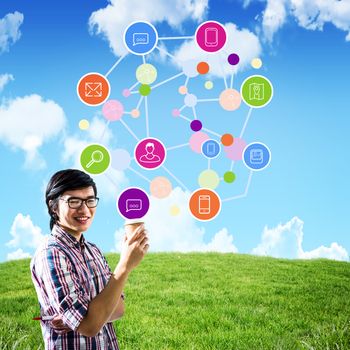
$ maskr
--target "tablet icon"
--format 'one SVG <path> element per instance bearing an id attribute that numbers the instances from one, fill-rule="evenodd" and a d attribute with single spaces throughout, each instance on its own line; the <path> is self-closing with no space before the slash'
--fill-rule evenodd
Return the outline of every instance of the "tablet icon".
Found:
<path id="1" fill-rule="evenodd" d="M 223 25 L 218 22 L 214 21 L 208 21 L 201 24 L 196 30 L 195 37 L 197 44 L 203 51 L 208 52 L 216 52 L 220 50 L 224 47 L 227 38 L 226 31 Z"/>
<path id="2" fill-rule="evenodd" d="M 199 195 L 198 200 L 198 205 L 199 213 L 202 214 L 210 214 L 210 196 L 208 195 Z"/>
<path id="3" fill-rule="evenodd" d="M 204 221 L 209 221 L 215 218 L 219 214 L 221 207 L 221 202 L 220 198 L 215 191 L 207 188 L 200 188 L 192 193 L 189 202 L 189 208 L 191 213 L 197 220 Z"/>
<path id="4" fill-rule="evenodd" d="M 209 27 L 207 28 L 205 28 L 204 39 L 206 47 L 214 47 L 214 48 L 218 45 L 219 33 L 217 28 Z"/>
<path id="5" fill-rule="evenodd" d="M 202 154 L 206 157 L 210 159 L 216 158 L 220 153 L 221 149 L 220 145 L 216 140 L 210 139 L 209 139 L 202 144 Z"/>

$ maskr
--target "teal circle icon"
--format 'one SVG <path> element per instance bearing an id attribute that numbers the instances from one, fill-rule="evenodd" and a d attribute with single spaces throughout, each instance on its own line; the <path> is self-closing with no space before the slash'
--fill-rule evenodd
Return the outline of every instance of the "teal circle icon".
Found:
<path id="1" fill-rule="evenodd" d="M 241 95 L 244 102 L 249 106 L 253 108 L 261 108 L 267 105 L 271 100 L 273 96 L 273 87 L 270 81 L 266 77 L 259 75 L 255 75 L 249 77 L 245 79 L 241 86 Z"/>
<path id="2" fill-rule="evenodd" d="M 111 157 L 108 149 L 103 146 L 99 144 L 91 144 L 82 150 L 80 157 L 80 161 L 81 165 L 85 171 L 91 174 L 95 175 L 100 174 L 106 171 L 109 166 L 111 161 Z"/>

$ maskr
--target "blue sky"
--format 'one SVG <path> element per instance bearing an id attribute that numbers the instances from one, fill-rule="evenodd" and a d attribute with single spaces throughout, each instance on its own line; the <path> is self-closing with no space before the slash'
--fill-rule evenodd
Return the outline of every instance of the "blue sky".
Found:
<path id="1" fill-rule="evenodd" d="M 3 185 L 1 207 L 0 261 L 31 255 L 44 235 L 48 233 L 48 218 L 44 201 L 44 189 L 49 178 L 56 170 L 79 166 L 77 159 L 83 145 L 100 139 L 106 124 L 99 107 L 90 107 L 83 104 L 76 95 L 76 85 L 81 76 L 93 70 L 105 75 L 124 51 L 121 34 L 126 25 L 135 20 L 146 20 L 154 24 L 160 36 L 191 36 L 202 21 L 214 19 L 229 27 L 233 34 L 232 50 L 242 53 L 242 67 L 234 77 L 234 88 L 238 89 L 246 77 L 255 74 L 263 74 L 273 82 L 274 98 L 268 106 L 253 111 L 244 134 L 246 142 L 260 141 L 268 145 L 272 153 L 272 162 L 266 170 L 254 174 L 246 197 L 224 203 L 220 214 L 214 221 L 205 223 L 194 220 L 185 209 L 189 194 L 170 176 L 174 190 L 168 199 L 160 200 L 152 199 L 148 224 L 152 249 L 169 251 L 214 250 L 297 258 L 324 257 L 343 260 L 349 260 L 350 238 L 347 220 L 350 192 L 346 177 L 350 168 L 347 155 L 350 144 L 348 133 L 350 129 L 349 110 L 347 106 L 350 52 L 350 6 L 343 1 L 325 1 L 321 8 L 314 0 L 294 8 L 289 0 L 281 1 L 277 7 L 273 1 L 196 1 L 176 0 L 170 4 L 163 0 L 152 2 L 154 9 L 137 1 L 73 1 L 35 1 L 30 3 L 3 0 L 0 5 L 0 153 Z M 123 222 L 116 209 L 115 201 L 123 188 L 130 186 L 140 187 L 149 192 L 149 183 L 131 171 L 119 172 L 111 170 L 112 183 L 104 174 L 97 177 L 100 201 L 95 222 L 86 235 L 105 251 L 117 250 Z M 186 143 L 192 133 L 186 121 L 172 117 L 171 110 L 183 106 L 183 97 L 176 90 L 186 79 L 182 76 L 154 90 L 149 97 L 149 119 L 151 136 L 158 137 L 169 147 Z M 227 132 L 239 134 L 249 109 L 244 103 L 236 112 L 225 112 L 217 103 L 198 104 L 197 113 L 207 128 L 221 134 Z M 192 191 L 198 188 L 197 175 L 207 168 L 207 161 L 187 148 L 169 151 L 166 166 Z M 136 82 L 135 71 L 142 58 L 128 54 L 108 77 L 112 88 L 111 98 L 120 100 L 128 111 L 136 107 L 139 97 L 134 95 L 126 100 L 120 92 Z M 123 148 L 132 153 L 136 142 L 119 122 L 108 124 L 103 141 L 109 149 Z M 208 91 L 202 86 L 207 78 L 199 77 L 189 80 L 189 90 L 200 98 L 216 98 L 225 89 L 223 78 L 217 75 L 213 66 L 213 89 Z M 220 183 L 217 191 L 223 199 L 244 193 L 249 171 L 238 161 L 234 168 L 238 179 L 232 184 Z M 145 59 L 158 68 L 158 82 L 181 72 L 181 67 L 155 51 Z M 198 59 L 188 40 L 164 42 L 166 50 L 178 59 L 184 57 Z M 141 117 L 135 120 L 125 115 L 125 120 L 138 136 L 146 137 L 144 111 L 141 105 Z M 230 161 L 223 156 L 210 166 L 221 174 L 230 167 Z M 138 168 L 134 162 L 133 167 L 148 178 L 168 175 L 160 169 L 151 173 Z M 253 69 L 248 62 L 255 56 L 260 57 L 264 65 L 258 70 Z M 82 118 L 90 121 L 90 131 L 79 130 L 78 123 Z M 180 215 L 169 215 L 169 208 L 175 205 L 180 208 Z M 184 109 L 184 116 L 193 117 L 190 110 Z"/>

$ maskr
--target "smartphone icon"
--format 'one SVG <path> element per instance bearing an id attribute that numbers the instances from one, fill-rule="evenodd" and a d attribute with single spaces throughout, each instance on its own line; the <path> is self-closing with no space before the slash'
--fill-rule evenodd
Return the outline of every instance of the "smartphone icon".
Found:
<path id="1" fill-rule="evenodd" d="M 218 44 L 218 29 L 216 28 L 206 28 L 205 31 L 204 35 L 205 37 L 205 45 L 208 47 L 216 47 Z"/>
<path id="2" fill-rule="evenodd" d="M 210 196 L 208 195 L 200 195 L 198 198 L 199 202 L 199 206 L 198 206 L 200 215 L 201 214 L 209 214 L 210 212 Z"/>

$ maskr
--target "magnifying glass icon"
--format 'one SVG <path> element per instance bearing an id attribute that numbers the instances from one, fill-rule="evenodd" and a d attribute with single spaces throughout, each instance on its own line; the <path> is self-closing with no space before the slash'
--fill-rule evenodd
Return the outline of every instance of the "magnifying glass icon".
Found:
<path id="1" fill-rule="evenodd" d="M 86 168 L 90 168 L 94 163 L 98 163 L 102 162 L 102 161 L 104 157 L 103 153 L 99 150 L 96 150 L 92 152 L 91 156 L 91 160 L 87 163 Z"/>

